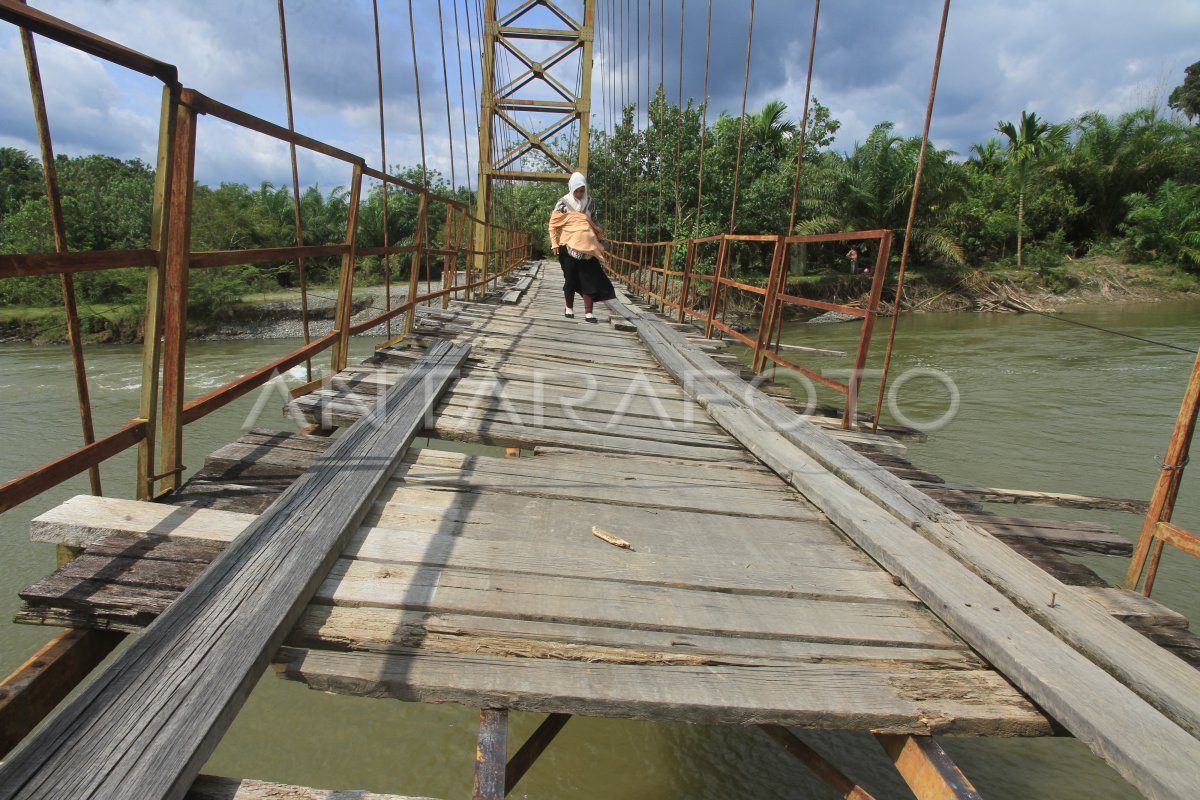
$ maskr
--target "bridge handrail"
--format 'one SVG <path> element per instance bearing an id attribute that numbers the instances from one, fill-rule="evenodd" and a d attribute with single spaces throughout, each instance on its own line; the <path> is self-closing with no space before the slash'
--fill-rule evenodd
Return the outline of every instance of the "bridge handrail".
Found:
<path id="1" fill-rule="evenodd" d="M 795 372 L 845 396 L 842 425 L 848 428 L 857 413 L 856 406 L 875 320 L 878 315 L 893 236 L 892 231 L 879 229 L 807 235 L 723 234 L 656 242 L 611 241 L 610 272 L 665 312 L 671 311 L 679 324 L 691 319 L 703 324 L 706 338 L 719 331 L 753 350 L 752 369 L 760 374 L 769 362 Z M 808 298 L 785 291 L 789 248 L 801 244 L 876 241 L 877 252 L 866 308 Z M 834 380 L 780 355 L 779 338 L 785 306 L 802 307 L 845 314 L 864 319 L 848 382 Z M 734 279 L 730 274 L 732 244 L 772 244 L 771 269 L 764 287 Z M 751 336 L 728 321 L 726 312 L 728 289 L 762 298 L 762 312 L 757 321 L 757 328 Z M 717 245 L 712 273 L 697 270 L 697 250 L 703 245 Z M 672 269 L 671 260 L 684 247 L 683 269 Z M 697 291 L 700 283 L 707 286 L 707 294 Z"/>
<path id="2" fill-rule="evenodd" d="M 145 321 L 143 390 L 139 415 L 99 440 L 91 434 L 91 404 L 81 399 L 79 412 L 85 423 L 85 445 L 0 485 L 0 513 L 135 446 L 139 447 L 137 496 L 144 500 L 179 486 L 182 470 L 182 428 L 268 382 L 278 372 L 304 363 L 325 350 L 333 349 L 333 373 L 345 366 L 348 337 L 388 322 L 405 313 L 405 332 L 411 331 L 417 305 L 441 300 L 444 307 L 454 295 L 473 297 L 494 285 L 531 255 L 528 234 L 474 217 L 470 204 L 370 166 L 365 158 L 255 116 L 179 84 L 177 68 L 89 32 L 15 0 L 0 0 L 0 19 L 122 67 L 161 80 L 164 85 L 150 248 L 65 252 L 65 237 L 57 245 L 60 251 L 0 254 L 0 278 L 60 275 L 67 287 L 72 274 L 141 267 L 150 272 Z M 196 122 L 199 115 L 206 115 L 352 165 L 353 173 L 345 242 L 192 252 L 188 243 L 195 169 Z M 342 257 L 334 330 L 191 401 L 183 398 L 187 326 L 187 277 L 190 270 L 273 261 L 297 261 L 314 257 Z M 359 248 L 358 206 L 363 175 L 418 195 L 418 227 L 409 244 Z M 406 301 L 393 309 L 389 290 L 385 310 L 363 321 L 350 323 L 355 265 L 364 256 L 411 255 Z M 428 241 L 428 207 L 436 203 L 446 208 L 442 242 Z M 419 291 L 419 275 L 437 258 L 443 260 L 442 287 Z M 85 368 L 73 301 L 66 308 L 77 372 Z M 35 61 L 28 76 L 37 100 L 42 88 Z M 44 153 L 54 152 L 45 126 L 38 126 Z M 154 470 L 156 442 L 164 442 L 162 469 Z M 312 392 L 321 382 L 312 380 L 300 389 Z M 481 257 L 482 269 L 472 269 L 471 257 Z M 466 281 L 459 283 L 459 264 L 466 266 Z M 307 302 L 301 306 L 307 331 Z"/>

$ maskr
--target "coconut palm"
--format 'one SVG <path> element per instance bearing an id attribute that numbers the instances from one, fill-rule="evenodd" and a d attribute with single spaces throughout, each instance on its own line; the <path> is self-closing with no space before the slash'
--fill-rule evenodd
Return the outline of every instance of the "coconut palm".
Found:
<path id="1" fill-rule="evenodd" d="M 868 137 L 846 157 L 832 152 L 825 155 L 816 185 L 810 188 L 804 205 L 812 216 L 797 225 L 797 234 L 810 235 L 842 231 L 890 228 L 902 236 L 906 224 L 921 141 L 918 137 L 906 138 L 893 134 L 893 122 L 884 122 L 876 126 Z M 950 150 L 927 149 L 921 192 L 921 209 L 927 209 L 950 200 L 960 188 L 955 176 L 961 175 L 949 162 Z M 923 212 L 913 227 L 913 243 L 921 253 L 959 264 L 965 261 L 962 248 L 945 228 L 930 223 L 930 216 Z"/>
<path id="2" fill-rule="evenodd" d="M 1004 121 L 998 122 L 996 130 L 1007 138 L 1008 161 L 1016 171 L 1018 186 L 1017 263 L 1019 269 L 1022 265 L 1022 252 L 1026 183 L 1031 167 L 1047 156 L 1060 150 L 1067 145 L 1068 126 L 1052 124 L 1038 118 L 1036 113 L 1023 111 L 1019 125 Z"/>

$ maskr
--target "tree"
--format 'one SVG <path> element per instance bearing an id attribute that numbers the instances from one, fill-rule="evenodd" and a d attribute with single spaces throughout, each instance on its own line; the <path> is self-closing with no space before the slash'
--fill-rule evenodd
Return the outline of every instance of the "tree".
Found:
<path id="1" fill-rule="evenodd" d="M 1002 149 L 1002 143 L 994 137 L 990 137 L 985 144 L 973 144 L 970 149 L 973 154 L 967 161 L 968 165 L 979 172 L 989 175 L 996 175 L 1003 169 L 1005 162 L 1005 155 Z"/>
<path id="2" fill-rule="evenodd" d="M 1062 125 L 1054 125 L 1039 119 L 1036 113 L 1023 111 L 1019 125 L 1004 121 L 998 122 L 996 130 L 1007 138 L 1008 161 L 1016 171 L 1018 186 L 1017 264 L 1019 269 L 1022 265 L 1022 247 L 1025 207 L 1025 190 L 1030 168 L 1047 156 L 1058 151 L 1067 144 L 1068 128 Z"/>
<path id="3" fill-rule="evenodd" d="M 1086 209 L 1081 221 L 1086 231 L 1083 235 L 1105 239 L 1112 235 L 1125 213 L 1124 196 L 1135 192 L 1151 194 L 1167 178 L 1174 175 L 1187 157 L 1185 146 L 1188 129 L 1160 118 L 1149 108 L 1120 115 L 1115 120 L 1098 111 L 1084 114 L 1073 124 L 1080 134 L 1065 162 L 1065 177 Z"/>
<path id="4" fill-rule="evenodd" d="M 1126 222 L 1120 226 L 1132 251 L 1162 263 L 1177 263 L 1195 271 L 1200 270 L 1200 187 L 1183 185 L 1168 179 L 1152 194 L 1134 193 L 1125 198 L 1130 210 Z"/>
<path id="5" fill-rule="evenodd" d="M 1191 121 L 1200 117 L 1200 60 L 1186 68 L 1184 82 L 1172 91 L 1168 100 L 1169 107 L 1181 111 Z"/>
<path id="6" fill-rule="evenodd" d="M 817 214 L 797 224 L 797 233 L 807 235 L 844 231 L 889 228 L 901 235 L 906 225 L 921 142 L 919 137 L 904 138 L 893 133 L 894 123 L 884 122 L 875 126 L 870 135 L 847 156 L 827 152 L 805 199 L 804 206 Z M 941 222 L 942 208 L 962 194 L 962 170 L 950 162 L 951 151 L 929 147 L 926 153 L 918 218 L 913 230 L 913 243 L 923 255 L 958 264 L 965 262 L 962 249 Z"/>
<path id="7" fill-rule="evenodd" d="M 767 101 L 760 112 L 751 115 L 747 120 L 751 145 L 757 147 L 770 156 L 777 159 L 786 154 L 789 141 L 799 131 L 796 123 L 786 118 L 787 106 L 781 99 Z"/>
<path id="8" fill-rule="evenodd" d="M 42 172 L 39 163 L 25 151 L 10 147 L 0 147 L 0 223 L 8 215 L 20 209 L 26 200 L 42 195 L 45 191 Z"/>

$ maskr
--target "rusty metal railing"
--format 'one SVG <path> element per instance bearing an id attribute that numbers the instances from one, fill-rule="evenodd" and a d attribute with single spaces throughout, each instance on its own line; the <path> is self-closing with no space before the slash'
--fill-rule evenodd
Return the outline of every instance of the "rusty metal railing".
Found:
<path id="1" fill-rule="evenodd" d="M 418 304 L 447 303 L 452 296 L 477 297 L 530 256 L 528 235 L 475 219 L 468 204 L 398 178 L 369 165 L 365 158 L 251 115 L 181 85 L 176 67 L 134 51 L 13 0 L 0 0 L 0 18 L 21 28 L 56 237 L 56 252 L 0 255 L 0 279 L 41 275 L 60 275 L 86 439 L 82 447 L 0 485 L 0 513 L 84 472 L 93 472 L 93 492 L 99 494 L 98 464 L 132 447 L 138 446 L 137 497 L 146 500 L 179 487 L 183 470 L 183 428 L 268 382 L 272 377 L 329 349 L 332 373 L 346 366 L 349 338 L 405 314 L 405 332 L 411 332 Z M 32 36 L 34 32 L 123 68 L 158 79 L 163 85 L 149 248 L 69 253 L 53 168 L 53 151 Z M 341 243 L 198 252 L 191 251 L 192 197 L 195 180 L 197 128 L 207 116 L 343 163 L 350 169 L 347 227 Z M 189 276 L 196 269 L 320 257 L 341 257 L 333 331 L 201 396 L 185 398 Z M 144 330 L 142 388 L 138 416 L 98 439 L 91 434 L 92 416 L 71 278 L 78 273 L 133 267 L 147 269 L 148 283 Z M 359 206 L 364 176 L 418 195 L 417 230 L 409 244 L 360 248 Z M 363 257 L 410 255 L 409 290 L 404 303 L 358 322 L 351 322 L 355 268 Z M 443 241 L 430 242 L 428 219 L 444 207 Z M 429 286 L 435 261 L 443 268 L 441 288 L 420 293 L 422 277 Z M 475 256 L 482 256 L 482 269 L 471 268 Z M 313 381 L 300 389 L 314 390 L 321 382 Z M 484 234 L 486 241 L 477 241 L 476 224 Z M 459 282 L 460 266 L 465 269 L 466 282 Z"/>
<path id="2" fill-rule="evenodd" d="M 751 367 L 759 375 L 769 363 L 785 367 L 846 397 L 841 426 L 848 428 L 856 419 L 858 398 L 870 348 L 873 329 L 879 310 L 894 235 L 888 229 L 803 236 L 722 234 L 708 237 L 647 243 L 619 241 L 612 242 L 611 262 L 614 275 L 681 323 L 692 320 L 703 324 L 705 336 L 711 338 L 716 331 L 752 349 Z M 786 291 L 790 248 L 801 244 L 875 242 L 876 256 L 866 303 L 863 307 L 811 299 Z M 861 318 L 863 322 L 848 381 L 837 381 L 781 355 L 779 336 L 787 307 L 806 308 L 836 312 Z M 736 243 L 770 248 L 770 268 L 765 286 L 758 286 L 732 278 L 733 249 Z M 760 298 L 761 310 L 752 336 L 728 321 L 729 290 Z M 711 263 L 711 272 L 698 266 Z"/>

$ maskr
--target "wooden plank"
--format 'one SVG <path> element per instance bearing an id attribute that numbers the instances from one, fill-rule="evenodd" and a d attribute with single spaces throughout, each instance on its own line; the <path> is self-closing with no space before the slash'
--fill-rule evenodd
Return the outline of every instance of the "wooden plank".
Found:
<path id="1" fill-rule="evenodd" d="M 503 704 L 512 710 L 712 724 L 779 724 L 831 730 L 860 729 L 865 719 L 880 730 L 898 733 L 1037 736 L 1049 733 L 1048 722 L 994 673 L 951 670 L 909 671 L 814 663 L 786 667 L 666 666 L 563 662 L 549 660 L 423 653 L 404 655 L 350 654 L 283 648 L 277 668 L 284 677 L 304 682 L 315 690 L 424 702 L 453 702 L 475 707 Z"/>
<path id="2" fill-rule="evenodd" d="M 706 377 L 694 390 L 716 419 L 808 497 L 891 573 L 899 577 L 955 630 L 1043 707 L 1143 792 L 1151 796 L 1186 797 L 1200 781 L 1200 745 L 1189 731 L 1200 730 L 1200 676 L 1181 660 L 1151 645 L 1087 600 L 1037 570 L 990 535 L 965 521 L 763 396 L 753 396 L 753 409 L 730 408 L 733 397 L 745 396 L 746 386 L 702 354 L 688 351 L 675 332 L 642 315 L 639 333 L 672 373 L 691 373 L 704 364 Z M 1060 602 L 1051 609 L 1049 599 L 1054 586 L 1061 587 Z"/>
<path id="3" fill-rule="evenodd" d="M 1074 591 L 1095 603 L 1110 615 L 1125 622 L 1139 626 L 1171 627 L 1186 629 L 1190 623 L 1186 617 L 1154 600 L 1134 591 L 1121 588 L 1101 587 L 1073 587 Z"/>
<path id="4" fill-rule="evenodd" d="M 970 495 L 983 502 L 995 503 L 1041 505 L 1094 510 L 1119 511 L 1144 514 L 1148 507 L 1148 501 L 1137 499 L 1125 499 L 1050 492 L 983 487 L 961 484 L 942 483 L 933 485 L 923 481 L 911 481 L 912 485 L 919 489 L 935 488 L 955 491 Z"/>
<path id="5" fill-rule="evenodd" d="M 792 663 L 867 664 L 917 669 L 982 669 L 987 666 L 965 647 L 950 649 L 928 647 L 878 646 L 743 636 L 724 636 L 700 632 L 678 632 L 453 613 L 424 613 L 398 609 L 311 605 L 289 637 L 288 643 L 299 647 L 389 653 L 415 648 L 439 652 L 593 662 L 671 664 L 786 665 Z"/>
<path id="6" fill-rule="evenodd" d="M 200 775 L 185 795 L 185 800 L 281 800 L 286 797 L 290 800 L 379 800 L 435 800 L 431 798 L 380 794 L 356 790 L 327 790 L 253 780 Z"/>
<path id="7" fill-rule="evenodd" d="M 639 583 L 521 572 L 495 571 L 465 567 L 342 559 L 336 562 L 314 595 L 315 602 L 346 606 L 406 609 L 420 612 L 483 615 L 654 630 L 874 645 L 955 648 L 958 642 L 912 603 L 890 598 L 805 596 L 798 590 L 794 596 L 748 593 L 698 591 L 687 583 Z M 113 615 L 134 615 L 135 624 L 143 624 L 185 587 L 201 585 L 193 580 L 207 565 L 193 560 L 98 558 L 84 555 L 21 593 L 31 603 L 102 609 Z"/>
<path id="8" fill-rule="evenodd" d="M 540 445 L 558 445 L 580 449 L 612 453 L 626 453 L 699 460 L 743 463 L 753 460 L 740 450 L 641 440 L 628 439 L 620 434 L 610 435 L 513 425 L 499 420 L 487 420 L 485 424 L 477 424 L 480 420 L 444 413 L 436 418 L 433 430 L 440 437 L 454 441 L 473 442 L 510 447 L 532 447 Z"/>
<path id="9" fill-rule="evenodd" d="M 1058 551 L 1068 553 L 1097 553 L 1113 555 L 1128 555 L 1132 553 L 1132 543 L 1110 526 L 1099 523 L 999 516 L 987 514 L 964 514 L 963 519 L 987 530 L 1006 541 L 1012 539 L 1030 539 L 1041 542 Z"/>
<path id="10" fill-rule="evenodd" d="M 421 425 L 421 417 L 452 378 L 466 351 L 448 346 L 431 348 L 427 369 L 413 371 L 411 380 L 395 388 L 395 400 L 341 437 L 317 466 L 285 491 L 269 512 L 259 517 L 156 622 L 0 767 L 0 797 L 182 797 L 282 640 L 324 578 L 325 573 Z"/>
<path id="11" fill-rule="evenodd" d="M 1200 557 L 1200 538 L 1196 534 L 1165 521 L 1159 521 L 1155 529 L 1155 537 L 1171 544 L 1192 556 Z"/>
<path id="12" fill-rule="evenodd" d="M 736 594 L 823 599 L 868 600 L 914 604 L 913 598 L 862 558 L 847 558 L 848 550 L 842 542 L 782 548 L 755 543 L 750 529 L 745 545 L 724 548 L 698 545 L 680 552 L 676 548 L 656 546 L 656 536 L 645 520 L 639 528 L 621 527 L 621 532 L 639 542 L 637 554 L 621 553 L 600 546 L 590 538 L 591 521 L 565 523 L 548 530 L 544 518 L 534 517 L 511 538 L 496 539 L 485 533 L 466 537 L 453 530 L 433 533 L 363 527 L 346 543 L 345 558 L 384 564 L 421 565 L 503 573 L 545 575 L 663 586 L 701 588 Z M 103 539 L 94 539 L 88 552 L 59 569 L 54 584 L 64 577 L 85 580 L 101 577 L 139 585 L 154 585 L 161 564 L 145 565 L 147 559 L 178 560 L 174 549 L 152 539 L 142 543 L 121 521 L 113 521 Z M 167 588 L 184 589 L 200 568 L 186 572 Z M 691 531 L 704 527 L 705 520 L 676 514 L 682 522 L 694 521 Z M 237 538 L 232 524 L 218 535 Z M 543 551 L 537 560 L 528 558 L 530 550 Z M 550 552 L 542 545 L 550 539 L 556 544 Z M 569 517 L 572 509 L 565 507 L 557 516 Z M 142 569 L 150 569 L 150 577 L 138 578 Z M 26 590 L 21 596 L 31 598 L 36 590 Z M 211 552 L 200 559 L 202 565 L 212 558 Z M 221 512 L 207 512 L 209 518 Z"/>

